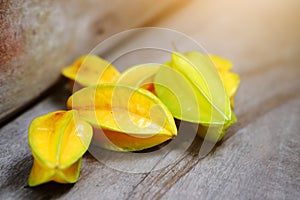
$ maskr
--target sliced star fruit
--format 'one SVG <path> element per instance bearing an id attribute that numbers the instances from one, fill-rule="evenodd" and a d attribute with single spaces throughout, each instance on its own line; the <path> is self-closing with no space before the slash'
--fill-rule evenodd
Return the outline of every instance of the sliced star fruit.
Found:
<path id="1" fill-rule="evenodd" d="M 97 86 L 84 88 L 75 93 L 68 99 L 67 106 L 78 111 L 80 117 L 90 123 L 95 129 L 93 143 L 104 148 L 117 151 L 137 151 L 152 147 L 171 139 L 177 135 L 177 131 L 174 119 L 172 115 L 165 105 L 154 95 L 150 92 L 144 89 L 131 87 L 130 86 L 109 84 L 102 84 Z"/>
<path id="2" fill-rule="evenodd" d="M 28 136 L 28 140 L 34 159 L 33 167 L 29 176 L 28 181 L 29 186 L 36 186 L 50 181 L 54 181 L 60 183 L 72 183 L 76 182 L 80 174 L 81 158 L 87 150 L 92 138 L 93 131 L 91 126 L 86 122 L 80 119 L 77 111 L 57 111 L 39 117 L 33 120 L 30 126 Z"/>
<path id="3" fill-rule="evenodd" d="M 84 87 L 95 85 L 102 83 L 112 83 L 119 77 L 120 73 L 115 67 L 105 60 L 95 55 L 84 55 L 78 59 L 71 65 L 63 69 L 62 72 L 63 75 L 71 80 L 71 84 L 77 83 L 76 84 L 76 89 L 80 89 Z"/>

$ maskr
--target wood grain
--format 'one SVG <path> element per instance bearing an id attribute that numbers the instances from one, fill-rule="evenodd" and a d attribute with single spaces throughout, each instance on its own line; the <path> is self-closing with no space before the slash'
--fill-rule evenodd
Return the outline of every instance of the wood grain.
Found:
<path id="1" fill-rule="evenodd" d="M 55 1 L 48 2 L 44 1 L 28 0 L 23 1 L 1 0 L 0 3 L 0 73 L 0 122 L 4 120 L 25 106 L 31 101 L 41 95 L 42 92 L 57 82 L 62 68 L 70 64 L 72 60 L 83 54 L 87 54 L 99 43 L 112 34 L 147 23 L 151 18 L 155 18 L 174 4 L 171 0 L 167 0 L 154 4 L 146 0 L 132 0 L 131 4 L 135 6 L 128 6 L 127 2 L 120 0 L 115 0 L 113 4 L 108 0 L 97 0 Z"/>
<path id="2" fill-rule="evenodd" d="M 0 133 L 0 199 L 43 199 L 47 198 L 74 199 L 225 199 L 300 199 L 300 83 L 299 79 L 300 71 L 300 37 L 299 14 L 300 2 L 295 0 L 279 1 L 266 0 L 262 1 L 240 1 L 236 0 L 224 1 L 202 1 L 194 1 L 178 10 L 171 15 L 158 19 L 152 24 L 165 27 L 175 28 L 195 38 L 211 52 L 230 58 L 235 64 L 234 70 L 241 75 L 241 85 L 236 97 L 236 112 L 239 122 L 230 129 L 222 142 L 217 145 L 209 155 L 203 158 L 198 154 L 202 140 L 196 137 L 190 147 L 173 163 L 165 168 L 147 173 L 131 173 L 115 170 L 94 159 L 92 155 L 88 153 L 84 156 L 81 174 L 78 182 L 73 185 L 59 185 L 51 183 L 34 188 L 27 188 L 27 179 L 32 163 L 32 159 L 27 142 L 27 129 L 32 119 L 42 114 L 59 109 L 64 109 L 68 92 L 63 83 L 53 88 L 52 92 L 30 109 L 8 123 L 2 126 Z M 135 167 L 142 168 L 143 164 Z"/>

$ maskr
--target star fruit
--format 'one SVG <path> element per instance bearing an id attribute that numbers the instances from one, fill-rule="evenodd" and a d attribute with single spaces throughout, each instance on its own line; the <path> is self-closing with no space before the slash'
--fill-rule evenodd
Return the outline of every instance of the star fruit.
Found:
<path id="1" fill-rule="evenodd" d="M 118 77 L 120 74 L 118 70 L 112 65 L 107 61 L 95 55 L 84 55 L 79 58 L 71 65 L 63 69 L 62 72 L 63 75 L 71 80 L 71 85 L 73 86 L 75 82 L 77 88 L 74 89 L 80 89 L 84 87 L 95 85 L 102 83 L 111 83 L 115 81 Z"/>
<path id="2" fill-rule="evenodd" d="M 137 151 L 152 147 L 171 139 L 177 135 L 177 131 L 174 119 L 172 115 L 165 105 L 154 95 L 150 92 L 141 88 L 135 88 L 130 86 L 110 84 L 99 84 L 101 85 L 83 88 L 75 93 L 68 99 L 67 106 L 70 108 L 78 111 L 80 117 L 90 123 L 94 129 L 94 135 L 93 144 L 108 149 L 118 151 Z"/>
<path id="3" fill-rule="evenodd" d="M 116 81 L 116 84 L 132 86 L 133 87 L 140 88 L 140 87 L 149 91 L 153 93 L 155 93 L 154 89 L 154 85 L 153 82 L 155 74 L 156 74 L 160 67 L 160 65 L 156 64 L 141 64 L 129 68 L 122 73 Z"/>
<path id="4" fill-rule="evenodd" d="M 33 120 L 30 126 L 28 136 L 28 141 L 33 155 L 34 161 L 28 180 L 29 186 L 36 186 L 50 181 L 54 181 L 60 183 L 72 183 L 76 182 L 79 176 L 81 164 L 81 157 L 87 150 L 92 138 L 93 131 L 91 126 L 86 122 L 80 119 L 77 111 L 57 111 L 39 117 Z"/>
<path id="5" fill-rule="evenodd" d="M 162 66 L 156 74 L 154 80 L 155 92 L 161 100 L 169 109 L 175 118 L 199 124 L 207 128 L 204 132 L 201 127 L 198 131 L 201 137 L 214 142 L 220 141 L 229 127 L 236 122 L 236 118 L 231 108 L 230 97 L 227 91 L 231 85 L 226 89 L 223 83 L 224 80 L 229 81 L 230 79 L 222 79 L 219 74 L 214 64 L 209 57 L 198 52 L 189 52 L 182 54 L 175 52 L 172 55 L 172 60 L 166 63 L 167 67 Z M 207 132 L 208 126 L 212 131 Z"/>
<path id="6" fill-rule="evenodd" d="M 231 70 L 233 66 L 231 62 L 228 60 L 224 58 L 214 55 L 208 55 L 211 60 L 214 64 L 218 71 L 228 94 L 230 98 L 232 109 L 234 106 L 234 95 L 235 95 L 237 90 L 240 83 L 240 79 L 238 75 L 238 74 L 229 71 Z"/>

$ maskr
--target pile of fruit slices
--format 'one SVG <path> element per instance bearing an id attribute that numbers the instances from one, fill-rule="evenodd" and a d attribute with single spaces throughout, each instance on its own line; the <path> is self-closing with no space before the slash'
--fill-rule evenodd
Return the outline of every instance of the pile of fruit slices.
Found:
<path id="1" fill-rule="evenodd" d="M 93 144 L 97 145 L 106 149 L 117 151 L 138 151 L 155 146 L 173 138 L 177 135 L 177 129 L 174 118 L 181 120 L 199 124 L 198 132 L 201 137 L 212 142 L 220 141 L 229 127 L 237 120 L 232 110 L 234 103 L 234 97 L 240 81 L 237 74 L 230 72 L 232 65 L 230 61 L 214 55 L 204 55 L 198 52 L 188 52 L 184 54 L 173 52 L 171 60 L 162 65 L 154 64 L 143 64 L 132 67 L 120 74 L 117 69 L 108 62 L 94 55 L 83 56 L 77 60 L 70 66 L 63 69 L 62 74 L 70 80 L 74 92 L 67 102 L 68 111 L 56 111 L 37 118 L 32 123 L 29 129 L 29 143 L 34 159 L 34 164 L 29 177 L 29 186 L 35 186 L 50 181 L 55 181 L 61 183 L 73 183 L 77 181 L 80 169 L 82 156 L 88 148 L 93 136 Z M 213 127 L 213 131 L 207 131 L 208 127 Z"/>

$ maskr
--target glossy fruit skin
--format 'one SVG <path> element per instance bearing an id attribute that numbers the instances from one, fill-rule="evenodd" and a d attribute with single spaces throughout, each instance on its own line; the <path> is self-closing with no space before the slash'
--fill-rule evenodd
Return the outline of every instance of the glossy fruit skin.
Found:
<path id="1" fill-rule="evenodd" d="M 29 186 L 36 186 L 50 181 L 54 181 L 60 183 L 73 183 L 77 181 L 80 171 L 82 155 L 86 152 L 91 141 L 93 133 L 92 127 L 87 123 L 79 118 L 77 111 L 72 110 L 70 111 L 56 111 L 39 117 L 33 120 L 30 126 L 28 134 L 28 140 L 34 160 L 32 169 L 28 179 Z"/>
<path id="2" fill-rule="evenodd" d="M 107 149 L 119 151 L 137 151 L 152 147 L 176 136 L 177 135 L 177 131 L 174 119 L 169 111 L 166 107 L 157 97 L 147 90 L 123 85 L 109 84 L 101 84 L 97 86 L 84 88 L 75 93 L 68 99 L 67 106 L 78 111 L 80 117 L 90 123 L 95 130 L 93 143 Z"/>
<path id="3" fill-rule="evenodd" d="M 231 72 L 232 67 L 233 69 L 233 64 L 228 60 L 224 58 L 214 55 L 208 55 L 211 60 L 214 64 L 218 71 L 228 94 L 230 98 L 231 106 L 233 109 L 234 107 L 234 97 L 237 91 L 240 84 L 240 78 L 238 74 Z"/>
<path id="4" fill-rule="evenodd" d="M 90 86 L 96 85 L 102 83 L 111 83 L 115 81 L 119 76 L 120 74 L 118 70 L 112 65 L 107 61 L 95 55 L 89 54 L 90 55 L 86 55 L 82 56 L 75 61 L 71 65 L 67 67 L 62 70 L 62 74 L 66 77 L 69 78 L 73 89 L 77 91 L 78 90 L 85 87 Z"/>
<path id="5" fill-rule="evenodd" d="M 154 86 L 155 84 L 155 91 L 159 98 L 168 106 L 174 117 L 182 120 L 209 125 L 212 124 L 223 124 L 231 118 L 230 100 L 217 71 L 205 57 L 196 52 L 185 54 L 173 53 L 171 61 L 166 65 L 169 67 L 162 67 L 155 76 Z M 172 105 L 172 102 L 177 102 L 177 105 Z"/>
<path id="6" fill-rule="evenodd" d="M 154 83 L 153 84 L 155 75 L 158 71 L 161 66 L 157 64 L 153 64 L 149 63 L 151 64 L 142 64 L 134 66 L 131 67 L 124 71 L 115 82 L 116 84 L 132 86 L 133 87 L 146 89 L 147 90 L 154 94 L 155 94 Z"/>
<path id="7" fill-rule="evenodd" d="M 229 71 L 233 65 L 225 59 L 215 56 L 204 55 L 198 52 L 189 52 L 182 54 L 175 52 L 172 55 L 172 60 L 164 64 L 168 67 L 162 67 L 156 74 L 154 80 L 155 92 L 160 99 L 167 105 L 175 118 L 199 124 L 199 135 L 204 138 L 213 142 L 220 141 L 229 127 L 236 122 L 236 118 L 231 108 L 233 104 L 233 97 L 237 89 L 239 82 L 239 76 L 230 72 Z M 215 61 L 219 65 L 216 67 Z"/>

